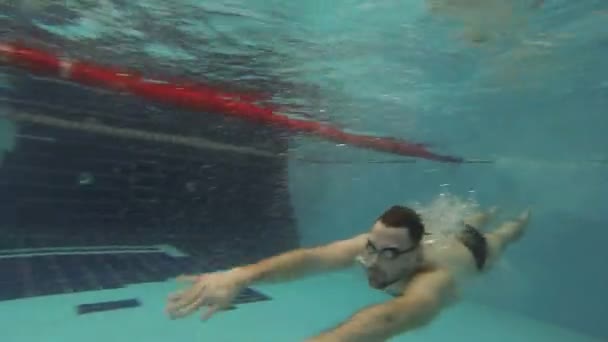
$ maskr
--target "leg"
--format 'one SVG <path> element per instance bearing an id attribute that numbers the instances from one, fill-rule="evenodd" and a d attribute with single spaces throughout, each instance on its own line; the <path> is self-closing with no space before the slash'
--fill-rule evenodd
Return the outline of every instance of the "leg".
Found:
<path id="1" fill-rule="evenodd" d="M 503 223 L 500 227 L 493 231 L 485 234 L 488 245 L 488 252 L 487 265 L 490 266 L 496 262 L 509 244 L 518 240 L 522 235 L 529 220 L 530 210 L 526 210 L 515 220 Z"/>
<path id="2" fill-rule="evenodd" d="M 497 212 L 497 208 L 492 206 L 488 211 L 484 212 L 483 211 L 472 215 L 464 219 L 464 223 L 469 225 L 481 231 L 486 224 L 494 217 Z"/>

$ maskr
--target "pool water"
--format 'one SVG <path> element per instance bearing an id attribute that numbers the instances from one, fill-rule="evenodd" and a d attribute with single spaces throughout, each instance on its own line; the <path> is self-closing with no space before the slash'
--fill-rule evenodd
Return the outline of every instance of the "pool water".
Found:
<path id="1" fill-rule="evenodd" d="M 3 341 L 219 341 L 302 341 L 345 320 L 360 309 L 392 298 L 369 288 L 361 271 L 355 268 L 281 284 L 251 286 L 239 298 L 234 308 L 201 323 L 198 314 L 172 321 L 163 313 L 167 296 L 181 286 L 173 280 L 178 274 L 214 271 L 249 263 L 295 248 L 320 245 L 366 232 L 375 218 L 389 206 L 401 203 L 427 209 L 433 222 L 448 226 L 477 209 L 498 206 L 501 210 L 493 225 L 511 218 L 530 206 L 533 216 L 524 238 L 510 248 L 495 269 L 464 287 L 462 300 L 425 327 L 390 341 L 604 341 L 608 339 L 605 266 L 607 233 L 604 212 L 608 192 L 606 139 L 608 98 L 607 1 L 526 0 L 282 1 L 120 1 L 0 1 L 0 324 Z M 62 59 L 56 74 L 40 72 L 50 55 Z M 108 302 L 132 300 L 137 306 L 109 309 Z M 84 304 L 95 304 L 107 310 L 79 314 Z M 465 163 L 439 162 L 436 155 L 465 159 Z M 199 95 L 186 95 L 190 83 L 199 84 Z M 226 94 L 238 94 L 238 107 L 225 98 Z M 31 49 L 29 55 L 16 53 L 21 45 Z M 127 74 L 144 76 L 129 84 Z M 164 90 L 150 84 L 168 84 Z"/>
<path id="2" fill-rule="evenodd" d="M 10 336 L 13 342 L 38 340 L 51 341 L 78 341 L 84 339 L 92 341 L 131 341 L 135 338 L 151 341 L 182 340 L 186 341 L 212 339 L 216 341 L 299 341 L 338 324 L 356 310 L 386 300 L 386 295 L 370 292 L 361 275 L 351 272 L 344 272 L 327 276 L 311 278 L 288 285 L 259 286 L 255 287 L 271 296 L 274 300 L 243 305 L 236 310 L 221 313 L 203 323 L 196 314 L 173 322 L 167 319 L 163 313 L 166 295 L 180 287 L 171 281 L 156 284 L 134 285 L 124 289 L 98 291 L 75 294 L 50 296 L 2 303 L 2 321 L 11 323 L 3 327 L 6 336 Z M 404 336 L 391 339 L 391 341 L 412 341 L 418 339 L 429 341 L 442 341 L 447 339 L 513 341 L 533 339 L 539 341 L 570 341 L 593 342 L 602 340 L 554 325 L 476 303 L 466 301 L 445 311 L 432 325 Z M 76 316 L 75 308 L 78 304 L 103 301 L 120 300 L 125 298 L 137 298 L 142 302 L 142 307 Z"/>

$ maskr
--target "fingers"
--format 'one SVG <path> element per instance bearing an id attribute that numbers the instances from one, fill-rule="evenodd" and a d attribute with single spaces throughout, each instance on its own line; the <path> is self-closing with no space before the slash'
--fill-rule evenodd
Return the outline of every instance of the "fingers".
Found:
<path id="1" fill-rule="evenodd" d="M 207 320 L 223 307 L 214 300 L 210 300 L 209 295 L 214 295 L 207 290 L 207 282 L 204 275 L 200 276 L 184 275 L 177 277 L 177 281 L 194 283 L 190 288 L 168 295 L 168 303 L 165 311 L 172 319 L 181 318 L 190 314 L 204 306 L 209 306 L 208 310 L 202 314 L 201 319 Z"/>
<path id="2" fill-rule="evenodd" d="M 180 293 L 173 295 L 169 296 L 169 302 L 167 306 L 166 311 L 171 317 L 182 317 L 190 313 L 198 308 L 205 299 L 205 287 L 204 283 L 199 285 L 196 285 L 189 289 Z"/>
<path id="3" fill-rule="evenodd" d="M 201 317 L 202 320 L 205 321 L 211 318 L 220 308 L 218 305 L 213 305 L 209 307 L 206 312 L 203 313 Z"/>
<path id="4" fill-rule="evenodd" d="M 168 296 L 168 301 L 171 302 L 177 301 L 183 296 L 186 291 L 178 291 L 180 292 L 173 293 Z"/>
<path id="5" fill-rule="evenodd" d="M 194 287 L 188 289 L 176 292 L 168 296 L 168 301 L 171 303 L 178 304 L 176 303 L 182 301 L 191 296 L 192 296 L 192 293 L 198 291 L 198 289 Z"/>
<path id="6" fill-rule="evenodd" d="M 172 313 L 172 318 L 180 318 L 188 315 L 195 311 L 200 307 L 204 305 L 206 300 L 206 296 L 202 295 L 194 299 L 194 301 L 189 304 L 183 306 L 178 308 L 174 311 Z"/>
<path id="7" fill-rule="evenodd" d="M 528 221 L 531 214 L 531 210 L 532 209 L 528 208 L 523 212 L 522 212 L 518 218 L 521 221 L 527 222 Z"/>
<path id="8" fill-rule="evenodd" d="M 200 281 L 204 279 L 205 275 L 181 275 L 176 278 L 176 281 L 181 282 L 193 282 L 195 283 Z M 171 302 L 180 300 L 183 297 L 187 294 L 190 289 L 186 289 L 186 290 L 179 291 L 169 295 L 167 299 Z"/>

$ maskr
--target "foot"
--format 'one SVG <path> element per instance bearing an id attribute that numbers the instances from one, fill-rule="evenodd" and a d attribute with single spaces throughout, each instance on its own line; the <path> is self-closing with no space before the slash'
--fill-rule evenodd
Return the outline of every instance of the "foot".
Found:
<path id="1" fill-rule="evenodd" d="M 524 224 L 528 223 L 529 219 L 531 215 L 531 210 L 532 209 L 528 208 L 518 216 L 517 220 Z"/>
<path id="2" fill-rule="evenodd" d="M 520 239 L 523 234 L 528 223 L 531 215 L 531 209 L 528 208 L 517 217 L 516 222 L 516 228 L 514 232 L 514 240 L 516 240 Z"/>

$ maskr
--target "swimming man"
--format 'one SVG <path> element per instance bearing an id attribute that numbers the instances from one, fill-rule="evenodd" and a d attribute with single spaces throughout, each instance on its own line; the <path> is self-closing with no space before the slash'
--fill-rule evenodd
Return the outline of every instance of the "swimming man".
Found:
<path id="1" fill-rule="evenodd" d="M 483 273 L 492 267 L 508 245 L 520 237 L 529 219 L 529 211 L 525 211 L 516 219 L 504 223 L 492 232 L 483 233 L 482 229 L 494 214 L 495 210 L 479 213 L 465 219 L 460 230 L 450 238 L 439 243 L 432 234 L 427 234 L 420 215 L 412 209 L 402 206 L 393 206 L 384 212 L 375 222 L 369 232 L 344 240 L 313 248 L 299 249 L 265 259 L 256 263 L 221 272 L 192 276 L 184 276 L 179 279 L 193 282 L 192 286 L 169 297 L 167 312 L 173 318 L 183 317 L 203 307 L 208 307 L 202 318 L 207 319 L 218 311 L 229 307 L 232 301 L 241 290 L 250 285 L 263 282 L 279 282 L 293 280 L 310 274 L 347 268 L 358 261 L 365 267 L 369 285 L 373 288 L 386 291 L 393 296 L 392 300 L 362 309 L 340 325 L 308 340 L 314 342 L 384 341 L 392 337 L 426 325 L 456 299 L 458 285 L 468 277 Z"/>

